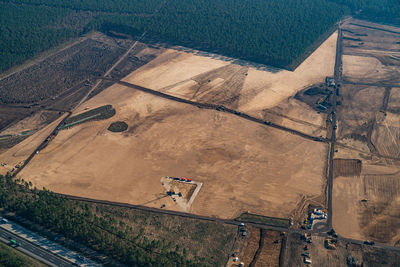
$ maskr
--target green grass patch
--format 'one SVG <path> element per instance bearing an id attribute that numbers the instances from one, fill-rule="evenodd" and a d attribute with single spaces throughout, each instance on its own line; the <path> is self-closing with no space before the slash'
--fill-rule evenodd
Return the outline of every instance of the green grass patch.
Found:
<path id="1" fill-rule="evenodd" d="M 235 219 L 236 221 L 261 224 L 282 227 L 288 227 L 290 222 L 289 219 L 273 217 L 264 216 L 260 215 L 247 213 L 242 213 L 239 217 Z"/>

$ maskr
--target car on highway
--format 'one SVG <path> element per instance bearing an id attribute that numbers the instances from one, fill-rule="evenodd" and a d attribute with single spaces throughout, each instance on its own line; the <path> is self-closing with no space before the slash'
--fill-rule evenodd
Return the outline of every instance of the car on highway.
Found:
<path id="1" fill-rule="evenodd" d="M 13 239 L 11 239 L 9 244 L 11 245 L 9 246 L 16 247 L 22 246 L 20 245 L 22 244 Z"/>
<path id="2" fill-rule="evenodd" d="M 367 240 L 363 242 L 365 243 L 363 244 L 370 245 L 371 245 L 371 246 L 375 244 L 375 242 L 373 241 Z"/>

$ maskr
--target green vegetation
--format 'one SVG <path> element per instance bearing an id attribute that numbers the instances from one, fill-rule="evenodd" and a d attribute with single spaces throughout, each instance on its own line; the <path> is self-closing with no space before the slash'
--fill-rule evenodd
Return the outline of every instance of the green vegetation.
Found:
<path id="1" fill-rule="evenodd" d="M 289 225 L 289 221 L 288 219 L 272 217 L 264 216 L 253 214 L 247 213 L 243 213 L 238 218 L 234 219 L 241 222 L 247 222 L 261 224 L 276 226 L 281 227 L 288 227 Z"/>
<path id="2" fill-rule="evenodd" d="M 110 118 L 114 116 L 116 112 L 112 105 L 105 105 L 82 113 L 72 117 L 68 118 L 64 123 L 64 125 L 60 126 L 59 129 L 69 128 L 76 125 L 93 120 L 104 120 Z"/>
<path id="3" fill-rule="evenodd" d="M 124 122 L 122 121 L 119 121 L 111 123 L 109 127 L 108 128 L 109 131 L 114 132 L 122 132 L 128 129 L 128 125 Z"/>
<path id="4" fill-rule="evenodd" d="M 148 36 L 158 40 L 180 45 L 253 61 L 260 63 L 282 67 L 295 67 L 298 58 L 325 33 L 345 14 L 346 8 L 324 0 L 254 0 L 250 1 L 228 0 L 213 1 L 207 0 L 172 0 L 166 2 L 162 9 L 154 16 L 150 18 L 104 15 L 97 17 L 92 27 L 96 28 L 105 22 L 117 25 L 125 25 L 130 26 L 132 30 L 148 31 Z"/>
<path id="5" fill-rule="evenodd" d="M 0 243 L 0 267 L 29 267 L 27 266 L 34 267 L 42 267 L 46 266 L 42 264 L 33 259 L 18 251 L 2 243 Z"/>
<path id="6" fill-rule="evenodd" d="M 226 260 L 234 241 L 237 228 L 233 226 L 184 218 L 125 208 L 118 208 L 106 205 L 98 205 L 69 200 L 46 190 L 38 190 L 29 183 L 13 179 L 8 173 L 5 177 L 0 175 L 0 207 L 13 212 L 20 216 L 85 245 L 130 266 L 221 266 Z"/>
<path id="7" fill-rule="evenodd" d="M 6 0 L 0 3 L 0 72 L 72 37 L 78 36 L 91 30 L 118 31 L 138 36 L 146 30 L 146 37 L 176 45 L 181 45 L 274 66 L 289 68 L 294 68 L 317 44 L 323 40 L 343 15 L 350 14 L 369 19 L 400 24 L 400 1 L 396 0 L 251 0 L 247 1 L 233 0 L 221 0 L 217 1 L 205 0 L 105 0 L 101 1 L 91 0 L 84 1 L 78 0 Z"/>
<path id="8" fill-rule="evenodd" d="M 13 0 L 5 0 L 4 2 L 38 5 L 41 6 L 43 5 L 53 7 L 74 9 L 76 10 L 95 11 L 111 13 L 115 13 L 134 14 L 138 13 L 143 15 L 144 14 L 151 14 L 165 1 L 161 0 L 104 0 L 100 1 L 96 0 L 84 0 L 86 1 L 78 0 Z"/>
<path id="9" fill-rule="evenodd" d="M 400 25 L 400 1 L 396 0 L 329 0 L 331 1 L 340 4 L 348 6 L 357 17 L 367 19 L 373 20 L 379 22 L 386 22 L 398 24 Z"/>
<path id="10" fill-rule="evenodd" d="M 40 52 L 44 51 L 74 36 L 78 35 L 77 31 L 73 29 L 62 27 L 56 27 L 68 13 L 67 9 L 16 5 L 0 2 L 0 71 L 7 69 L 16 64 L 18 64 Z"/>

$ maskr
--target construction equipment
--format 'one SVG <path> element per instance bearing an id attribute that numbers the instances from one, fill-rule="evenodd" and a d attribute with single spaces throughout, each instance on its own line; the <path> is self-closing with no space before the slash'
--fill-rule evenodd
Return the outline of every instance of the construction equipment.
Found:
<path id="1" fill-rule="evenodd" d="M 176 195 L 175 191 L 173 190 L 175 189 L 170 189 L 167 193 L 167 195 L 172 196 L 172 195 Z"/>

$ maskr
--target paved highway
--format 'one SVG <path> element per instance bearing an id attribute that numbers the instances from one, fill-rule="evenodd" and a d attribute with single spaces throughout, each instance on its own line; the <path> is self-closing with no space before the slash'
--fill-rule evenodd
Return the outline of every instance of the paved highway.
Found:
<path id="1" fill-rule="evenodd" d="M 3 242 L 9 243 L 11 238 L 22 244 L 21 246 L 16 248 L 20 251 L 31 256 L 44 263 L 51 266 L 58 266 L 62 267 L 71 266 L 77 266 L 73 264 L 54 254 L 49 252 L 42 248 L 33 244 L 2 228 L 0 228 L 0 237 Z"/>

